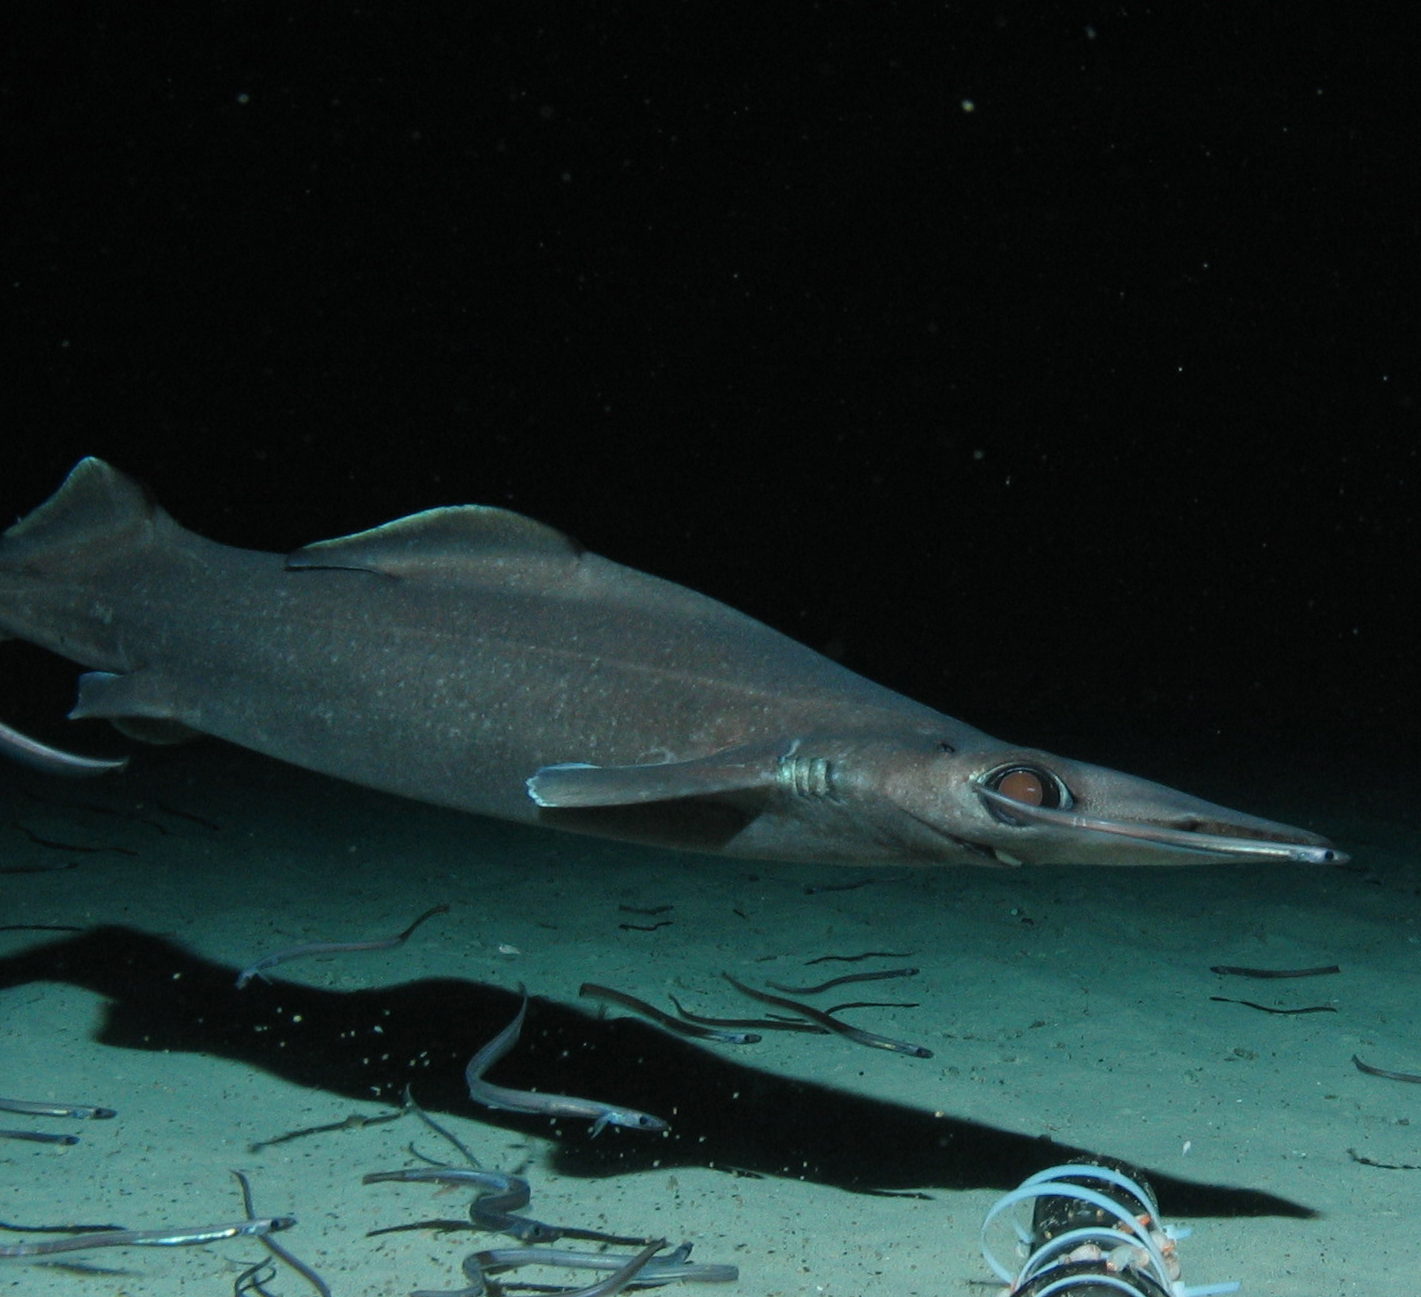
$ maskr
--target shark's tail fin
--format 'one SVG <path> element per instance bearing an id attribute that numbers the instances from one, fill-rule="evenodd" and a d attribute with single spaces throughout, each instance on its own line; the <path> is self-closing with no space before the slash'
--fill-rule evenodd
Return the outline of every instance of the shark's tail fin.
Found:
<path id="1" fill-rule="evenodd" d="M 30 634 L 36 625 L 47 624 L 42 591 L 75 579 L 79 573 L 92 570 L 119 553 L 151 543 L 156 531 L 177 526 L 148 496 L 141 486 L 100 459 L 81 459 L 52 497 L 0 535 L 0 640 L 19 636 L 63 652 L 55 635 Z M 34 739 L 0 722 L 0 754 L 50 774 L 89 775 L 122 768 L 127 759 L 90 758 L 67 752 Z"/>
<path id="2" fill-rule="evenodd" d="M 61 486 L 51 497 L 0 535 L 0 571 L 25 571 L 38 574 L 59 570 L 70 571 L 87 557 L 96 558 L 113 553 L 116 546 L 129 547 L 147 542 L 156 528 L 173 525 L 170 518 L 156 505 L 141 485 L 98 458 L 86 457 L 73 468 Z"/>

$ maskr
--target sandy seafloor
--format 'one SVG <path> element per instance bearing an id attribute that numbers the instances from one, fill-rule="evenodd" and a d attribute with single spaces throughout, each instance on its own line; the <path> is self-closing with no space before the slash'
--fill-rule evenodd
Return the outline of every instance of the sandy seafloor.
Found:
<path id="1" fill-rule="evenodd" d="M 1421 1072 L 1417 840 L 1378 796 L 1365 806 L 1239 790 L 1234 805 L 1324 830 L 1355 853 L 1352 867 L 872 871 L 735 862 L 642 849 L 482 820 L 369 793 L 211 743 L 144 753 L 124 775 L 77 783 L 0 771 L 3 866 L 77 864 L 73 869 L 0 875 L 3 923 L 75 925 L 87 932 L 0 932 L 0 1095 L 112 1105 L 115 1121 L 72 1123 L 0 1115 L 3 1127 L 75 1131 L 83 1141 L 67 1148 L 0 1140 L 0 1220 L 34 1224 L 199 1225 L 241 1215 L 231 1168 L 250 1172 L 258 1211 L 300 1218 L 281 1239 L 349 1297 L 460 1287 L 459 1258 L 492 1236 L 422 1231 L 367 1237 L 369 1229 L 464 1213 L 467 1196 L 422 1185 L 361 1184 L 363 1172 L 414 1164 L 407 1147 L 457 1157 L 413 1118 L 248 1148 L 289 1130 L 387 1112 L 405 1083 L 491 1167 L 527 1174 L 537 1219 L 694 1243 L 696 1259 L 740 1266 L 736 1293 L 907 1297 L 996 1291 L 977 1248 L 980 1221 L 1000 1193 L 1076 1148 L 1111 1154 L 1146 1170 L 1168 1220 L 1195 1228 L 1179 1246 L 1186 1283 L 1239 1279 L 1252 1297 L 1401 1293 L 1415 1285 L 1421 1171 L 1377 1169 L 1352 1158 L 1421 1165 L 1421 1088 L 1360 1075 L 1350 1059 Z M 922 971 L 914 980 L 844 988 L 814 1001 L 872 999 L 917 1005 L 850 1012 L 854 1023 L 929 1046 L 930 1061 L 865 1048 L 832 1036 L 776 1034 L 745 1047 L 686 1043 L 577 996 L 585 980 L 721 1017 L 759 1013 L 719 978 L 725 969 L 758 986 L 909 963 Z M 263 1247 L 244 1239 L 206 1247 L 89 1252 L 90 1273 L 1 1260 L 0 1291 L 26 1294 L 224 1294 Z M 463 1062 L 513 1016 L 520 981 L 534 996 L 523 1040 L 491 1080 L 633 1104 L 671 1121 L 668 1137 L 612 1129 L 591 1141 L 586 1125 L 479 1110 L 462 1089 Z M 238 993 L 232 973 L 258 956 L 295 943 L 386 937 L 441 902 L 450 905 L 399 949 L 294 962 Z M 1273 983 L 1212 975 L 1217 963 L 1289 967 L 1340 964 L 1342 975 Z M 1282 1007 L 1332 1004 L 1335 1012 L 1279 1017 L 1209 998 L 1216 994 Z M 902 957 L 805 967 L 816 956 L 903 951 Z M 285 1270 L 270 1285 L 282 1297 L 311 1290 Z M 623 907 L 668 907 L 655 931 Z M 524 1278 L 567 1283 L 569 1272 L 524 1272 Z M 854 890 L 806 890 L 866 879 Z"/>

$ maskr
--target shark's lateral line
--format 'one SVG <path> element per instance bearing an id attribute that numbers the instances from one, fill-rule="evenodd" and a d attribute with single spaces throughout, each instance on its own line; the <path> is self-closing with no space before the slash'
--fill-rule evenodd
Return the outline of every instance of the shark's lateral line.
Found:
<path id="1" fill-rule="evenodd" d="M 589 553 L 552 528 L 495 507 L 438 508 L 283 555 L 224 547 L 179 527 L 136 483 L 96 458 L 80 461 L 56 495 L 0 536 L 0 637 L 21 637 L 88 667 L 72 717 L 106 717 L 135 737 L 170 738 L 196 730 L 353 782 L 449 807 L 605 836 L 744 857 L 854 863 L 990 863 L 1175 864 L 1239 861 L 1339 862 L 1347 858 L 1316 834 L 1218 807 L 1146 780 L 1003 742 L 880 686 L 712 599 Z M 46 770 L 84 775 L 123 764 L 76 757 L 0 725 L 0 751 Z"/>

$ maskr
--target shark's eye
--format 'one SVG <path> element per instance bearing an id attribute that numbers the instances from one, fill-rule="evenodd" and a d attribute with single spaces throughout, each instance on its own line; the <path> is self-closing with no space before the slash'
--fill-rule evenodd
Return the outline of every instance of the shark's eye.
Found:
<path id="1" fill-rule="evenodd" d="M 1068 791 L 1057 777 L 1043 768 L 1024 765 L 1012 765 L 990 773 L 983 781 L 986 787 L 1024 805 L 1055 809 L 1070 805 L 1072 800 Z"/>

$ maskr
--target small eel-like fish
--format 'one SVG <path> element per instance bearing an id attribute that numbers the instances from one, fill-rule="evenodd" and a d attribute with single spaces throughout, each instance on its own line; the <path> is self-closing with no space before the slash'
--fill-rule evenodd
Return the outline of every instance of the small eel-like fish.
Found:
<path id="1" fill-rule="evenodd" d="M 278 1216 L 243 1220 L 231 1223 L 200 1227 L 139 1230 L 113 1230 L 34 1242 L 0 1245 L 0 1258 L 21 1258 L 50 1255 L 106 1247 L 143 1246 L 178 1246 L 204 1244 L 240 1237 L 259 1237 L 291 1227 L 297 1222 L 293 1216 Z"/>
<path id="2" fill-rule="evenodd" d="M 1211 1001 L 1237 1004 L 1275 1015 L 1300 1015 L 1321 1012 L 1337 1012 L 1336 1007 L 1329 1005 L 1320 1005 L 1292 1008 L 1272 1007 L 1248 1000 L 1217 996 L 1210 996 Z"/>
<path id="3" fill-rule="evenodd" d="M 475 1227 L 509 1235 L 526 1243 L 553 1242 L 565 1236 L 561 1228 L 514 1214 L 529 1203 L 531 1194 L 528 1180 L 512 1174 L 471 1168 L 419 1167 L 369 1173 L 362 1177 L 362 1184 L 389 1182 L 418 1182 L 472 1187 L 477 1192 L 469 1210 L 470 1218 Z"/>
<path id="4" fill-rule="evenodd" d="M 518 1247 L 485 1250 L 475 1253 L 465 1261 L 466 1275 L 475 1263 L 482 1273 L 532 1264 L 540 1264 L 557 1267 L 616 1270 L 622 1259 L 609 1253 L 572 1252 L 560 1249 Z M 735 1282 L 739 1276 L 738 1267 L 728 1264 L 692 1262 L 688 1259 L 693 1245 L 684 1243 L 661 1257 L 653 1257 L 638 1274 L 638 1284 L 679 1282 Z"/>
<path id="5" fill-rule="evenodd" d="M 0 1110 L 19 1114 L 80 1119 L 110 1119 L 116 1116 L 116 1110 L 95 1105 L 57 1103 L 0 1098 Z M 79 1137 L 74 1135 L 12 1130 L 0 1130 L 0 1138 L 5 1138 L 40 1143 L 71 1145 L 79 1143 Z"/>
<path id="6" fill-rule="evenodd" d="M 1221 975 L 1231 975 L 1259 979 L 1280 979 L 1309 977 L 1341 973 L 1340 966 L 1332 965 L 1293 969 L 1270 969 L 1242 966 L 1218 965 L 1209 967 L 1211 972 Z"/>
<path id="7" fill-rule="evenodd" d="M 870 951 L 852 955 L 828 955 L 814 958 L 805 962 L 810 966 L 816 964 L 828 962 L 858 962 L 871 958 L 901 958 L 912 957 L 911 952 L 896 952 Z"/>
<path id="8" fill-rule="evenodd" d="M 553 1116 L 592 1120 L 591 1135 L 596 1136 L 608 1125 L 653 1132 L 668 1130 L 668 1123 L 658 1117 L 633 1109 L 592 1100 L 532 1091 L 520 1091 L 491 1084 L 483 1079 L 483 1073 L 506 1055 L 517 1044 L 526 1016 L 528 997 L 525 990 L 519 1012 L 509 1026 L 474 1054 L 467 1066 L 465 1074 L 470 1097 L 475 1101 L 493 1109 Z"/>
<path id="9" fill-rule="evenodd" d="M 852 983 L 916 976 L 919 971 L 916 967 L 895 969 L 842 975 L 812 986 L 804 987 L 789 986 L 774 982 L 767 983 L 772 989 L 791 994 L 818 994 L 837 986 Z"/>
<path id="10" fill-rule="evenodd" d="M 606 1258 L 619 1266 L 613 1274 L 593 1285 L 573 1290 L 559 1290 L 562 1297 L 613 1297 L 639 1278 L 651 1262 L 656 1252 L 665 1246 L 665 1240 L 656 1240 L 647 1244 L 640 1253 L 620 1264 L 620 1258 Z M 452 1291 L 416 1290 L 410 1297 L 485 1297 L 488 1289 L 479 1258 L 485 1254 L 472 1252 L 464 1259 L 463 1268 L 466 1276 L 471 1281 L 469 1287 Z M 550 1264 L 575 1264 L 551 1259 L 558 1256 L 571 1257 L 581 1254 L 550 1252 L 534 1249 L 537 1255 L 534 1259 Z M 658 1279 L 648 1282 L 663 1282 Z"/>
<path id="11" fill-rule="evenodd" d="M 332 1297 L 329 1286 L 317 1271 L 267 1234 L 261 1234 L 260 1239 L 270 1253 L 306 1279 L 321 1297 Z M 234 1170 L 233 1174 L 239 1183 L 244 1209 L 250 1218 L 255 1215 L 250 1180 L 241 1170 Z M 260 1283 L 253 1283 L 252 1288 L 259 1293 L 265 1291 Z"/>
<path id="12" fill-rule="evenodd" d="M 404 1110 L 412 1113 L 426 1126 L 457 1149 L 470 1167 L 479 1167 L 481 1162 L 468 1146 L 453 1132 L 432 1118 L 414 1098 L 411 1087 L 407 1082 L 403 1094 Z"/>
<path id="13" fill-rule="evenodd" d="M 42 1102 L 0 1098 L 0 1110 L 22 1114 L 72 1118 L 77 1119 L 110 1119 L 116 1117 L 116 1110 L 95 1105 Z"/>
<path id="14" fill-rule="evenodd" d="M 676 1033 L 689 1038 L 711 1040 L 723 1043 L 740 1044 L 758 1043 L 763 1037 L 753 1032 L 731 1031 L 700 1024 L 671 1015 L 645 1001 L 626 993 L 596 984 L 582 983 L 579 992 L 580 996 L 600 999 L 623 1005 Z"/>
<path id="15" fill-rule="evenodd" d="M 289 948 L 264 956 L 240 972 L 235 983 L 237 989 L 243 989 L 255 976 L 265 978 L 265 971 L 275 966 L 295 959 L 326 954 L 372 951 L 391 949 L 402 945 L 420 925 L 436 914 L 447 913 L 450 907 L 445 903 L 430 908 L 413 921 L 405 930 L 393 937 L 367 941 L 311 943 Z"/>
<path id="16" fill-rule="evenodd" d="M 1421 1074 L 1395 1071 L 1381 1068 L 1363 1062 L 1359 1057 L 1354 1054 L 1352 1060 L 1357 1069 L 1363 1073 L 1395 1081 L 1421 1084 Z"/>
<path id="17" fill-rule="evenodd" d="M 718 1028 L 753 1028 L 763 1030 L 775 1030 L 813 1034 L 829 1034 L 825 1028 L 811 1022 L 778 1018 L 744 1019 L 713 1018 L 690 1013 L 676 997 L 668 992 L 668 996 L 682 1018 L 691 1023 Z"/>
<path id="18" fill-rule="evenodd" d="M 933 1057 L 933 1052 L 925 1047 L 887 1037 L 851 1026 L 812 1006 L 756 990 L 745 985 L 724 971 L 721 975 L 734 987 L 752 998 L 799 1014 L 835 1033 L 864 1045 L 924 1059 Z"/>
<path id="19" fill-rule="evenodd" d="M 366 1174 L 361 1183 L 398 1182 L 431 1183 L 474 1188 L 476 1194 L 468 1211 L 473 1228 L 508 1234 L 526 1244 L 547 1243 L 569 1238 L 625 1245 L 640 1245 L 647 1240 L 641 1236 L 632 1237 L 576 1227 L 552 1225 L 515 1214 L 530 1201 L 530 1187 L 526 1179 L 509 1173 L 435 1165 Z M 414 1228 L 451 1228 L 451 1222 L 423 1222 L 413 1226 L 397 1226 L 369 1231 L 371 1236 Z"/>

